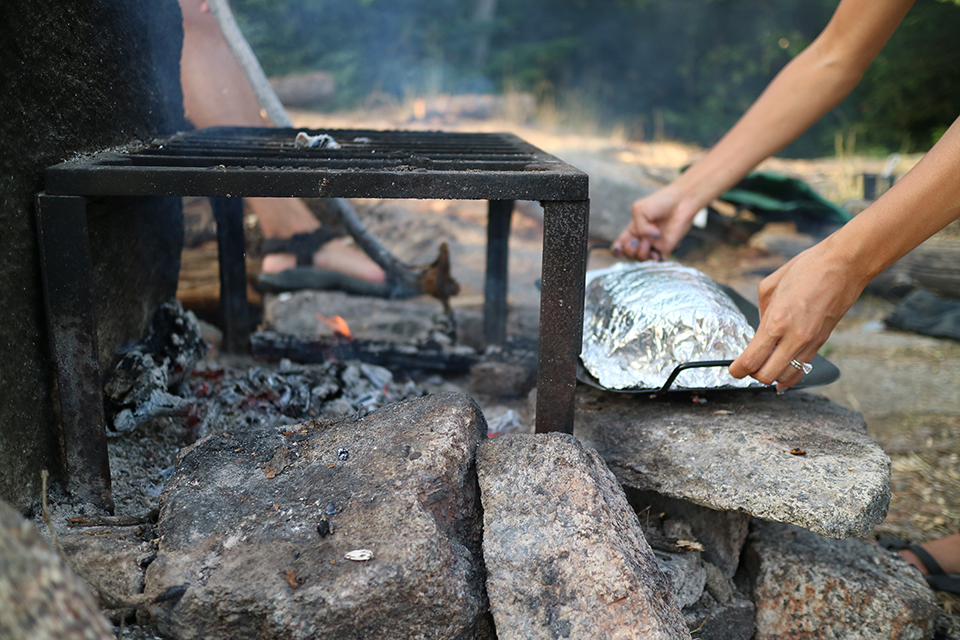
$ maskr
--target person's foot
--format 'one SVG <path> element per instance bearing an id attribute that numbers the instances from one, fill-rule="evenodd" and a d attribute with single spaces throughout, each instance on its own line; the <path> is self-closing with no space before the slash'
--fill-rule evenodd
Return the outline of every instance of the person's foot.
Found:
<path id="1" fill-rule="evenodd" d="M 342 239 L 337 238 L 323 244 L 313 256 L 313 266 L 319 268 L 338 272 L 367 281 L 375 283 L 383 283 L 386 279 L 385 273 L 381 267 L 362 251 L 354 245 Z M 278 273 L 297 267 L 296 255 L 289 253 L 275 253 L 264 256 L 261 265 L 261 272 L 269 274 Z"/>
<path id="2" fill-rule="evenodd" d="M 946 574 L 960 574 L 960 534 L 953 534 L 946 537 L 926 542 L 920 546 L 935 559 Z M 925 575 L 929 574 L 930 570 L 919 556 L 908 548 L 897 551 L 899 555 L 908 563 L 915 566 Z"/>

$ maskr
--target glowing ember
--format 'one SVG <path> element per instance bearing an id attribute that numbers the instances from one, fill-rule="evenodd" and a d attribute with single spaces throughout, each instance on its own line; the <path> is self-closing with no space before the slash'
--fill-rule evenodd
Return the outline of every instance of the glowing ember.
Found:
<path id="1" fill-rule="evenodd" d="M 350 341 L 353 337 L 347 322 L 340 315 L 328 318 L 318 313 L 317 316 L 322 322 L 333 330 L 334 334 Z"/>

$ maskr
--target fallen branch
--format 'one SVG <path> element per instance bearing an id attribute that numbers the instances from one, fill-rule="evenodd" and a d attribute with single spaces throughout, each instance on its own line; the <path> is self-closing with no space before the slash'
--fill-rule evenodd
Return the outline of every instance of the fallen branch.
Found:
<path id="1" fill-rule="evenodd" d="M 412 268 L 395 257 L 376 235 L 369 230 L 349 203 L 343 197 L 328 200 L 336 212 L 344 226 L 364 252 L 383 268 L 387 276 L 387 281 L 396 284 L 406 290 L 433 296 L 443 303 L 445 310 L 449 313 L 449 298 L 459 293 L 459 285 L 450 275 L 450 261 L 447 243 L 441 243 L 437 260 L 426 267 Z"/>

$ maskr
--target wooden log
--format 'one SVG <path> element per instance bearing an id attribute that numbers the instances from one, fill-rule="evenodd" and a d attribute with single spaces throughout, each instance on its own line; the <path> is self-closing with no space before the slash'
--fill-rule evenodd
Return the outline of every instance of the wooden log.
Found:
<path id="1" fill-rule="evenodd" d="M 960 244 L 934 241 L 922 244 L 899 261 L 899 265 L 911 279 L 924 288 L 943 296 L 954 298 L 960 298 Z"/>
<path id="2" fill-rule="evenodd" d="M 301 363 L 315 364 L 331 361 L 358 360 L 396 370 L 423 370 L 456 373 L 465 373 L 481 359 L 471 348 L 445 348 L 439 345 L 420 345 L 374 341 L 354 338 L 349 340 L 334 336 L 308 340 L 271 331 L 261 331 L 251 335 L 251 351 L 254 357 L 272 360 L 284 358 Z"/>
<path id="3" fill-rule="evenodd" d="M 872 281 L 868 287 L 869 291 L 879 295 L 899 297 L 916 288 L 922 288 L 945 297 L 960 299 L 960 244 L 955 241 L 939 240 L 934 239 L 919 246 Z"/>

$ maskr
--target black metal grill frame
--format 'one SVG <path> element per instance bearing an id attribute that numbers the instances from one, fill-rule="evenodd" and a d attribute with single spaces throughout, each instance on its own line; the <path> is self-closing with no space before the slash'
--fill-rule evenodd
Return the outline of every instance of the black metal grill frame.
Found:
<path id="1" fill-rule="evenodd" d="M 217 127 L 179 134 L 144 146 L 99 153 L 48 168 L 45 172 L 45 189 L 48 194 L 99 196 L 139 195 L 143 196 L 318 197 L 514 200 L 588 200 L 587 175 L 511 134 L 343 130 L 305 130 L 312 135 L 328 134 L 342 144 L 342 148 L 295 149 L 296 129 L 265 129 L 234 127 Z M 350 142 L 366 138 L 369 142 Z"/>
<path id="2" fill-rule="evenodd" d="M 510 134 L 350 130 L 303 130 L 311 135 L 330 134 L 342 147 L 297 149 L 294 143 L 298 129 L 219 127 L 183 133 L 147 144 L 80 157 L 45 170 L 45 191 L 37 196 L 38 232 L 52 350 L 59 381 L 62 438 L 68 491 L 110 507 L 110 480 L 91 288 L 92 275 L 85 206 L 89 197 L 134 196 L 194 196 L 215 198 L 220 243 L 222 290 L 233 326 L 244 326 L 245 278 L 242 269 L 242 216 L 239 204 L 242 197 L 295 197 L 417 199 L 477 199 L 489 201 L 485 332 L 489 341 L 502 341 L 505 336 L 507 261 L 507 242 L 514 199 L 540 201 L 544 210 L 544 227 L 536 432 L 573 431 L 576 364 L 581 344 L 589 207 L 588 175 Z"/>

